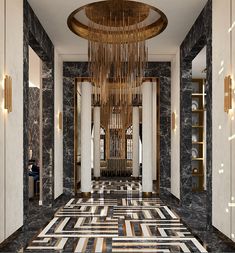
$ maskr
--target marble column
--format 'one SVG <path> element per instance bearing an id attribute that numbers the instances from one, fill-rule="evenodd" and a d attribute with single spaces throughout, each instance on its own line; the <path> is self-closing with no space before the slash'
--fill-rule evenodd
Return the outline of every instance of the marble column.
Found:
<path id="1" fill-rule="evenodd" d="M 152 150 L 152 82 L 148 80 L 149 81 L 144 81 L 142 85 L 142 97 L 143 95 L 142 102 L 142 131 L 143 151 L 142 172 L 142 180 L 143 194 L 146 195 L 150 195 L 152 191 L 152 180 L 153 175 L 152 170 L 152 159 L 153 155 Z"/>
<path id="2" fill-rule="evenodd" d="M 137 106 L 133 106 L 133 162 L 132 160 L 133 166 L 133 172 L 132 174 L 134 178 L 138 178 L 139 176 L 139 107 Z"/>
<path id="3" fill-rule="evenodd" d="M 94 153 L 94 175 L 95 179 L 101 178 L 100 177 L 100 108 L 99 106 L 95 106 L 94 109 Z"/>
<path id="4" fill-rule="evenodd" d="M 84 81 L 81 86 L 81 192 L 85 195 L 89 195 L 91 191 L 91 98 L 92 86 L 90 82 Z"/>

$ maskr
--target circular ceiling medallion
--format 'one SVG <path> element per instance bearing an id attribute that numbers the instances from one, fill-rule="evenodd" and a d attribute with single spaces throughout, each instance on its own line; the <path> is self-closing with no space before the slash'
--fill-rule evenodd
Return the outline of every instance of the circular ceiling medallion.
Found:
<path id="1" fill-rule="evenodd" d="M 68 25 L 71 31 L 77 35 L 88 40 L 109 43 L 128 43 L 147 40 L 163 32 L 167 26 L 168 22 L 166 15 L 158 9 L 152 6 L 139 2 L 124 0 L 110 0 L 106 1 L 96 2 L 83 6 L 72 12 L 68 18 Z"/>

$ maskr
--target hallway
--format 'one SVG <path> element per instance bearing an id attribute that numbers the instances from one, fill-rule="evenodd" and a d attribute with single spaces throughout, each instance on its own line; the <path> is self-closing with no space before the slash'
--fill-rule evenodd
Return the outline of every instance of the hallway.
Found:
<path id="1" fill-rule="evenodd" d="M 49 223 L 32 241 L 26 248 L 26 252 L 45 251 L 51 252 L 52 250 L 70 252 L 207 252 L 198 240 L 194 237 L 190 231 L 182 222 L 179 216 L 166 205 L 158 198 L 142 198 L 137 194 L 141 194 L 141 185 L 139 181 L 129 182 L 128 180 L 104 181 L 99 182 L 93 181 L 93 190 L 92 197 L 87 199 L 81 198 L 73 198 L 57 211 L 52 219 Z"/>

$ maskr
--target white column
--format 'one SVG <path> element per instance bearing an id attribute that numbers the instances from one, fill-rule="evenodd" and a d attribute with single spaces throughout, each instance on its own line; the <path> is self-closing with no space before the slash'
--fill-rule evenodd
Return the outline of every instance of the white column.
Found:
<path id="1" fill-rule="evenodd" d="M 90 193 L 91 191 L 91 97 L 92 87 L 91 83 L 90 83 L 86 81 L 82 83 L 81 88 L 81 142 L 81 192 L 86 193 Z"/>
<path id="2" fill-rule="evenodd" d="M 153 112 L 152 118 L 153 122 L 152 123 L 152 134 L 153 132 L 152 141 L 152 149 L 153 155 L 152 162 L 153 180 L 157 180 L 157 172 L 156 174 L 157 168 L 157 86 L 156 82 L 153 82 L 152 85 L 152 98 L 153 96 L 152 105 L 152 114 Z"/>
<path id="3" fill-rule="evenodd" d="M 100 176 L 100 107 L 96 106 L 94 108 L 94 161 L 94 176 L 95 178 L 99 178 Z"/>
<path id="4" fill-rule="evenodd" d="M 143 130 L 142 128 L 143 147 L 143 151 L 142 172 L 142 182 L 143 192 L 148 193 L 152 192 L 152 82 L 148 81 L 145 81 L 142 85 L 142 93 L 143 97 L 142 102 L 142 124 Z"/>
<path id="5" fill-rule="evenodd" d="M 133 177 L 139 177 L 139 107 L 137 106 L 133 106 L 133 161 L 132 159 L 133 167 Z"/>

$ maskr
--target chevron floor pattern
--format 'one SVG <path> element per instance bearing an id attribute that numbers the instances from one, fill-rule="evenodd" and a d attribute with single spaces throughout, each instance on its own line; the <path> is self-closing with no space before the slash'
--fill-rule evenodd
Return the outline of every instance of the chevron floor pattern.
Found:
<path id="1" fill-rule="evenodd" d="M 207 252 L 200 242 L 195 238 L 175 213 L 158 198 L 134 198 L 130 197 L 124 198 L 111 193 L 109 198 L 91 198 L 87 199 L 81 198 L 72 198 L 66 205 L 62 207 L 55 213 L 54 217 L 47 225 L 31 242 L 25 249 L 26 252 L 134 252 Z M 98 190 L 97 185 L 104 185 L 103 190 L 112 192 L 130 190 L 137 191 L 137 187 L 141 187 L 140 183 L 126 182 L 120 185 L 117 183 L 107 181 L 98 183 L 93 181 L 93 191 Z"/>

